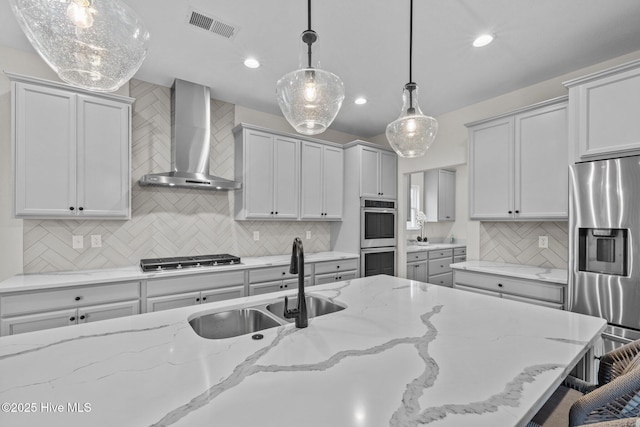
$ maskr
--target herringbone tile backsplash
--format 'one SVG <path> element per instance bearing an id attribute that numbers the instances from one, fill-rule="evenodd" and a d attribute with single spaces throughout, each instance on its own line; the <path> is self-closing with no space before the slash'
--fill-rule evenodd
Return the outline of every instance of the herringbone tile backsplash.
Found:
<path id="1" fill-rule="evenodd" d="M 480 259 L 487 261 L 497 261 L 553 268 L 567 269 L 568 245 L 568 223 L 564 222 L 482 222 L 480 228 Z M 548 248 L 538 248 L 538 236 L 548 236 Z"/>
<path id="2" fill-rule="evenodd" d="M 159 187 L 139 187 L 138 180 L 142 175 L 153 172 L 165 172 L 170 170 L 170 89 L 133 79 L 130 83 L 130 95 L 136 99 L 133 109 L 132 126 L 132 219 L 128 221 L 24 220 L 24 273 L 68 270 L 107 268 L 136 265 L 139 259 L 172 256 L 217 253 L 229 253 L 241 256 L 259 256 L 290 253 L 293 237 L 302 237 L 307 252 L 329 251 L 330 233 L 329 224 L 320 222 L 295 222 L 235 221 L 233 217 L 234 207 L 234 193 L 184 189 L 171 189 Z M 213 174 L 230 179 L 234 177 L 234 141 L 232 131 L 234 124 L 234 105 L 227 103 L 211 100 L 211 170 Z M 84 249 L 71 249 L 72 235 L 84 235 Z M 102 235 L 102 248 L 90 248 L 91 234 Z M 260 231 L 260 241 L 253 241 L 253 231 Z M 304 239 L 307 230 L 311 231 L 312 239 Z"/>

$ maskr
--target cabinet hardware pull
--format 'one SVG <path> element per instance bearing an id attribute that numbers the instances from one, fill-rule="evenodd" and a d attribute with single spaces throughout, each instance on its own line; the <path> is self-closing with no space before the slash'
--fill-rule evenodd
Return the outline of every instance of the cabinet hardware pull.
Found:
<path id="1" fill-rule="evenodd" d="M 278 212 L 276 210 L 275 214 L 278 215 Z"/>
<path id="2" fill-rule="evenodd" d="M 85 315 L 81 315 L 80 318 L 80 320 L 84 320 L 85 319 Z"/>
<path id="3" fill-rule="evenodd" d="M 74 301 L 80 301 L 81 299 L 81 297 L 80 296 L 76 296 L 74 299 L 76 300 Z"/>
<path id="4" fill-rule="evenodd" d="M 203 296 L 202 301 L 206 301 L 206 297 L 204 297 Z"/>
<path id="5" fill-rule="evenodd" d="M 83 211 L 85 209 L 83 207 L 79 207 L 79 211 Z"/>
<path id="6" fill-rule="evenodd" d="M 510 211 L 507 212 L 510 214 L 514 213 L 510 210 Z"/>
<path id="7" fill-rule="evenodd" d="M 519 214 L 519 210 L 515 210 L 515 213 L 518 214 Z"/>
<path id="8" fill-rule="evenodd" d="M 75 209 L 72 205 L 70 208 L 69 206 L 69 210 L 72 211 Z"/>
<path id="9" fill-rule="evenodd" d="M 196 298 L 196 302 L 199 302 L 200 300 L 200 298 Z"/>
<path id="10" fill-rule="evenodd" d="M 71 317 L 69 320 L 73 322 L 74 321 L 77 319 L 75 317 Z"/>
<path id="11" fill-rule="evenodd" d="M 499 283 L 498 282 L 498 287 L 503 287 L 503 284 Z"/>

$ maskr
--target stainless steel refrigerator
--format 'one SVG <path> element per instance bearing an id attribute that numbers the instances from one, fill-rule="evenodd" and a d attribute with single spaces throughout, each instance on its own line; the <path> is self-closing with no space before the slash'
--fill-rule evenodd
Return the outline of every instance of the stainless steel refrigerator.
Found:
<path id="1" fill-rule="evenodd" d="M 570 167 L 569 280 L 570 310 L 604 318 L 610 323 L 604 335 L 606 352 L 626 342 L 640 338 L 640 156 L 629 157 L 576 164 Z"/>

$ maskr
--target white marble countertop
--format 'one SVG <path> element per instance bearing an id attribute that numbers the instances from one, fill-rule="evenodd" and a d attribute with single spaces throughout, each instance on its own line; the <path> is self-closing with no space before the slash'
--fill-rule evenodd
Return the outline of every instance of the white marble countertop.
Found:
<path id="1" fill-rule="evenodd" d="M 280 426 L 303 421 L 305 426 L 375 427 L 380 426 L 523 426 L 606 327 L 603 319 L 387 276 L 375 276 L 314 287 L 312 294 L 328 297 L 347 305 L 345 310 L 309 320 L 309 328 L 297 329 L 291 324 L 262 331 L 265 338 L 256 342 L 247 335 L 221 340 L 204 339 L 195 334 L 187 321 L 191 317 L 242 305 L 264 303 L 291 292 L 263 295 L 0 338 L 0 402 L 10 403 L 6 408 L 24 411 L 24 404 L 33 404 L 31 413 L 0 412 L 1 426 L 136 426 Z M 82 413 L 69 411 L 70 405 L 86 409 Z"/>
<path id="2" fill-rule="evenodd" d="M 435 250 L 447 249 L 463 247 L 466 247 L 466 244 L 460 243 L 427 243 L 426 245 L 424 244 L 417 245 L 415 244 L 407 245 L 406 250 L 408 252 L 415 252 Z"/>
<path id="3" fill-rule="evenodd" d="M 0 293 L 9 292 L 37 290 L 78 285 L 85 285 L 114 282 L 144 280 L 163 277 L 168 277 L 238 270 L 252 269 L 272 266 L 289 265 L 291 261 L 291 254 L 259 257 L 243 257 L 240 264 L 165 271 L 161 272 L 142 272 L 139 266 L 108 269 L 65 271 L 36 274 L 17 275 L 0 282 Z M 358 254 L 338 252 L 321 252 L 305 254 L 305 262 L 310 263 L 359 258 Z"/>
<path id="4" fill-rule="evenodd" d="M 568 271 L 565 269 L 549 268 L 490 261 L 467 261 L 465 262 L 450 264 L 453 269 L 472 271 L 484 273 L 494 274 L 534 280 L 567 285 L 568 281 Z"/>

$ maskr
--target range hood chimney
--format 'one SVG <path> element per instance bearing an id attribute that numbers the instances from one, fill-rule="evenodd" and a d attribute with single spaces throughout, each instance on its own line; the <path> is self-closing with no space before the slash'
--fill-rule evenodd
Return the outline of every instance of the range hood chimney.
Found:
<path id="1" fill-rule="evenodd" d="M 171 92 L 171 164 L 172 172 L 158 173 L 144 175 L 138 182 L 143 186 L 165 186 L 214 190 L 229 190 L 241 188 L 241 184 L 227 179 L 209 175 L 210 129 L 210 88 L 183 80 L 175 79 Z"/>

